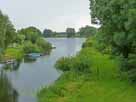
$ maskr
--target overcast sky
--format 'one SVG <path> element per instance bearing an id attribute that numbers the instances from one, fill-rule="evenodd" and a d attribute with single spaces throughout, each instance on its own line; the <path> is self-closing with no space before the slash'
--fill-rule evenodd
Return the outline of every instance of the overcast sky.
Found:
<path id="1" fill-rule="evenodd" d="M 8 15 L 15 26 L 17 30 L 18 29 L 30 26 L 35 26 L 40 29 L 42 30 L 46 28 L 52 29 L 56 31 L 66 31 L 64 30 L 68 27 L 73 27 L 77 29 L 82 26 L 89 25 L 90 25 L 91 19 L 90 21 L 89 0 L 0 0 L 0 8 L 3 12 L 4 13 Z"/>

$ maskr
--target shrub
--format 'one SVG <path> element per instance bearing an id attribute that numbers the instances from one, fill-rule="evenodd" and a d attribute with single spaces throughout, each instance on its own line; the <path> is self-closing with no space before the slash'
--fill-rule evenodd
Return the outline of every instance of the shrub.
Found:
<path id="1" fill-rule="evenodd" d="M 31 43 L 31 42 L 28 41 L 24 43 L 23 49 L 25 53 L 39 53 L 40 51 L 40 50 L 37 45 Z"/>
<path id="2" fill-rule="evenodd" d="M 73 59 L 74 58 L 66 57 L 62 57 L 64 58 L 60 58 L 56 63 L 55 66 L 56 68 L 65 72 L 66 71 L 70 71 L 73 66 L 73 62 L 74 64 Z"/>
<path id="3" fill-rule="evenodd" d="M 37 46 L 40 48 L 41 52 L 46 52 L 50 51 L 51 47 L 51 44 L 47 42 L 47 41 L 42 38 L 38 38 L 36 42 Z"/>
<path id="4" fill-rule="evenodd" d="M 76 56 L 74 59 L 73 64 L 73 69 L 71 70 L 75 70 L 77 72 L 90 73 L 91 62 L 88 56 L 82 55 L 78 55 L 80 56 Z"/>
<path id="5" fill-rule="evenodd" d="M 55 66 L 56 68 L 65 72 L 66 71 L 72 71 L 84 73 L 89 73 L 90 71 L 91 64 L 89 63 L 91 62 L 89 58 L 87 56 L 83 55 L 78 55 L 75 57 L 64 57 L 60 59 L 57 61 Z"/>

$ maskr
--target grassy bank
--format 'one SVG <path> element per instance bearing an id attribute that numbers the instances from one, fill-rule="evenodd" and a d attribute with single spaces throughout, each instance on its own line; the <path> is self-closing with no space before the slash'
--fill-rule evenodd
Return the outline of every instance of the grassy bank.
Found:
<path id="1" fill-rule="evenodd" d="M 46 41 L 42 38 L 40 38 L 40 40 L 39 38 L 35 44 L 33 44 L 33 43 L 29 41 L 25 41 L 21 44 L 15 44 L 17 45 L 13 47 L 9 47 L 4 50 L 2 55 L 1 56 L 1 60 L 3 61 L 13 59 L 19 60 L 23 59 L 26 54 L 33 53 L 39 53 L 46 54 L 50 53 L 51 49 L 52 49 L 51 44 Z"/>
<path id="2" fill-rule="evenodd" d="M 78 62 L 79 66 L 73 63 L 77 63 L 77 62 L 77 60 L 73 60 L 76 57 L 67 58 L 63 58 L 58 61 L 56 65 L 57 68 L 62 70 L 64 72 L 58 80 L 52 85 L 48 87 L 43 88 L 38 94 L 38 96 L 39 102 L 116 102 L 135 102 L 136 98 L 136 87 L 130 84 L 127 80 L 121 79 L 119 69 L 119 63 L 118 58 L 111 58 L 111 56 L 107 54 L 103 54 L 92 47 L 86 47 L 82 49 L 78 55 L 77 53 L 76 59 L 80 58 L 82 55 L 82 60 Z M 80 66 L 88 66 L 87 67 L 87 69 L 89 68 L 91 72 L 87 73 L 87 71 L 83 72 L 86 68 L 82 68 Z M 86 64 L 86 59 L 91 64 Z M 68 60 L 72 60 L 71 62 L 70 64 Z M 73 68 L 77 69 L 79 70 L 73 70 Z"/>
<path id="3" fill-rule="evenodd" d="M 3 59 L 6 60 L 12 59 L 21 60 L 24 56 L 24 52 L 22 48 L 20 47 L 16 47 L 18 48 L 7 48 L 4 52 L 4 54 Z"/>

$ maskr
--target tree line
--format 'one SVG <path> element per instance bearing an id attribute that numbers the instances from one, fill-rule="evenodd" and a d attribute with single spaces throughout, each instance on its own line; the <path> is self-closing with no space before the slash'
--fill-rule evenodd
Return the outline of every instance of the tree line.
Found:
<path id="1" fill-rule="evenodd" d="M 50 29 L 45 29 L 43 32 L 43 36 L 46 37 L 86 37 L 91 36 L 98 30 L 96 28 L 92 27 L 87 25 L 87 26 L 79 28 L 78 32 L 76 32 L 75 28 L 70 28 L 70 27 L 65 29 L 67 30 L 64 32 L 57 32 Z"/>

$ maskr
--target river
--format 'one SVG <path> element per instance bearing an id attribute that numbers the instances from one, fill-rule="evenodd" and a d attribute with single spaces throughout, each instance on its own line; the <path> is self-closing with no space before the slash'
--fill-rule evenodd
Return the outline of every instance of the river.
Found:
<path id="1" fill-rule="evenodd" d="M 85 40 L 84 38 L 48 38 L 47 40 L 53 45 L 57 48 L 55 49 L 53 49 L 50 55 L 48 55 L 38 58 L 36 61 L 32 62 L 21 62 L 21 63 L 16 70 L 6 70 L 6 74 L 7 78 L 4 79 L 4 80 L 8 78 L 8 81 L 12 84 L 6 86 L 13 86 L 11 87 L 15 90 L 13 94 L 14 96 L 13 101 L 9 101 L 12 102 L 37 102 L 36 92 L 42 87 L 47 86 L 51 84 L 56 80 L 57 80 L 61 73 L 62 72 L 57 71 L 54 67 L 55 62 L 61 57 L 66 56 L 70 56 L 74 55 L 78 52 L 80 51 L 82 44 Z M 2 101 L 4 102 L 3 99 Z M 1 102 L 1 99 L 0 101 Z"/>

